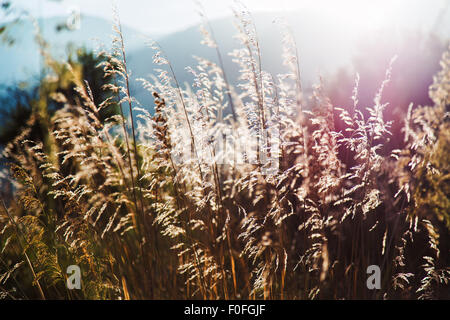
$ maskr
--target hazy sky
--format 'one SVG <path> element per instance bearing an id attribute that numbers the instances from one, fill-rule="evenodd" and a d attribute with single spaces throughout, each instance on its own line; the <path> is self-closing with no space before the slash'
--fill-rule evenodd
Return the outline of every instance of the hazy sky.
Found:
<path id="1" fill-rule="evenodd" d="M 308 0 L 242 0 L 251 11 L 276 11 L 280 13 L 284 11 L 305 10 L 320 11 L 321 15 L 343 16 L 351 28 L 374 28 L 381 27 L 386 24 L 394 24 L 404 26 L 414 26 L 420 28 L 431 28 L 442 9 L 447 6 L 447 10 L 440 20 L 444 23 L 450 20 L 448 5 L 450 1 L 445 0 Z M 164 34 L 186 28 L 199 22 L 194 0 L 115 0 L 123 23 L 144 32 L 156 34 Z M 82 14 L 102 17 L 110 20 L 112 13 L 112 0 L 13 0 L 14 5 L 28 10 L 35 16 L 56 16 L 66 15 L 72 7 L 79 8 Z M 202 0 L 208 15 L 211 19 L 229 15 L 233 0 Z"/>

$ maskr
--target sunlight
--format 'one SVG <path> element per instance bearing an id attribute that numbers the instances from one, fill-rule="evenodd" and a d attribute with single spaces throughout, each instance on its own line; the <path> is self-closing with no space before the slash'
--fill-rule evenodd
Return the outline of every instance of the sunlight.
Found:
<path id="1" fill-rule="evenodd" d="M 343 27 L 351 29 L 356 28 L 361 31 L 378 29 L 385 26 L 392 25 L 395 21 L 394 16 L 397 20 L 401 15 L 397 14 L 400 7 L 404 9 L 405 1 L 400 0 L 394 1 L 381 0 L 377 1 L 346 0 L 340 1 L 330 0 L 308 1 L 284 0 L 284 10 L 293 7 L 300 7 L 300 9 L 310 9 L 323 15 L 330 17 L 330 19 L 342 22 Z"/>

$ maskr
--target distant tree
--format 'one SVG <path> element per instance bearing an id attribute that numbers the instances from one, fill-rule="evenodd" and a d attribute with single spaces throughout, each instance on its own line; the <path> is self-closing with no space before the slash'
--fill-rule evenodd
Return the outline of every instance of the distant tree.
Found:
<path id="1" fill-rule="evenodd" d="M 19 134 L 22 126 L 26 120 L 30 118 L 32 111 L 32 105 L 34 105 L 38 99 L 38 87 L 31 88 L 27 88 L 25 84 L 22 85 L 5 87 L 0 97 L 0 146 L 4 146 Z"/>
<path id="2" fill-rule="evenodd" d="M 58 93 L 63 94 L 69 103 L 76 103 L 75 78 L 81 81 L 86 81 L 90 88 L 94 101 L 98 105 L 113 94 L 101 87 L 113 80 L 109 77 L 104 77 L 102 70 L 96 66 L 104 59 L 85 49 L 79 49 L 74 53 L 69 56 L 66 63 L 53 61 L 51 68 L 52 69 L 51 76 L 45 77 L 35 86 L 28 87 L 26 83 L 5 87 L 0 94 L 0 146 L 5 145 L 20 133 L 27 121 L 33 113 L 39 114 L 40 119 L 50 117 L 57 110 L 63 107 L 63 103 L 55 98 Z M 100 111 L 100 119 L 104 121 L 111 116 L 118 113 L 118 105 L 113 104 L 107 108 Z M 37 131 L 32 133 L 36 135 Z M 44 130 L 48 129 L 40 128 Z"/>

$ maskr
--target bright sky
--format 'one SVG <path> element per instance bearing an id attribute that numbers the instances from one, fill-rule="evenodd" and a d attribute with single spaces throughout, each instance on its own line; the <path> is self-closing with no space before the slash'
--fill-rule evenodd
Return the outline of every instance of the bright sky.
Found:
<path id="1" fill-rule="evenodd" d="M 242 0 L 252 12 L 263 11 L 291 12 L 295 10 L 311 10 L 320 12 L 321 16 L 326 15 L 343 18 L 351 28 L 378 28 L 388 23 L 406 26 L 415 26 L 421 28 L 430 28 L 442 10 L 447 6 L 446 14 L 440 20 L 450 21 L 448 5 L 450 1 L 446 0 L 310 0 Z M 158 34 L 164 34 L 186 28 L 199 22 L 199 18 L 195 10 L 195 0 L 115 0 L 123 23 L 129 26 L 144 32 Z M 25 8 L 35 16 L 55 16 L 67 15 L 71 8 L 78 8 L 82 14 L 102 17 L 110 20 L 112 13 L 112 0 L 13 0 L 15 6 Z M 203 0 L 202 2 L 210 19 L 231 15 L 230 9 L 234 0 Z"/>

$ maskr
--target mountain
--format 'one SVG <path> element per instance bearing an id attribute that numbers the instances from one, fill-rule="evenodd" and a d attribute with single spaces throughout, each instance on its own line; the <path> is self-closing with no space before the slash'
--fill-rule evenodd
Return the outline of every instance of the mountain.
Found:
<path id="1" fill-rule="evenodd" d="M 294 36 L 298 50 L 302 85 L 307 95 L 311 92 L 312 85 L 318 83 L 323 76 L 326 85 L 333 84 L 336 90 L 342 89 L 338 94 L 350 99 L 356 71 L 361 73 L 362 95 L 360 101 L 367 105 L 371 104 L 374 96 L 385 76 L 385 72 L 391 58 L 398 54 L 391 83 L 392 90 L 403 90 L 394 94 L 403 101 L 415 101 L 417 95 L 428 96 L 428 85 L 439 66 L 440 57 L 449 43 L 450 20 L 437 19 L 433 24 L 433 17 L 426 18 L 427 24 L 419 25 L 410 25 L 405 22 L 394 24 L 404 18 L 399 17 L 392 25 L 377 29 L 371 29 L 370 24 L 350 27 L 346 20 L 349 16 L 331 15 L 324 15 L 318 10 L 285 13 L 284 17 Z M 192 56 L 198 56 L 217 62 L 216 50 L 200 44 L 202 37 L 198 25 L 160 38 L 158 42 L 171 62 L 179 83 L 192 82 L 192 76 L 184 69 L 188 66 L 195 67 L 196 61 Z M 277 13 L 259 13 L 253 14 L 261 50 L 262 68 L 275 76 L 286 71 L 282 63 L 282 45 L 279 25 L 273 22 Z M 239 69 L 227 53 L 242 46 L 235 37 L 237 30 L 233 23 L 234 18 L 230 17 L 211 21 L 211 25 L 222 56 L 229 81 L 234 85 L 238 84 Z M 149 48 L 141 47 L 129 53 L 129 65 L 132 72 L 132 78 L 148 78 L 155 68 L 159 67 L 152 64 L 153 51 Z M 141 103 L 151 105 L 151 95 L 135 85 L 134 94 Z M 346 79 L 350 79 L 350 87 L 339 82 L 344 74 Z"/>
<path id="2" fill-rule="evenodd" d="M 358 34 L 349 32 L 342 27 L 342 23 L 337 19 L 333 21 L 325 21 L 319 17 L 306 13 L 292 13 L 286 17 L 286 21 L 291 27 L 295 36 L 300 58 L 301 77 L 306 88 L 318 81 L 319 76 L 333 73 L 339 68 L 349 64 L 351 60 L 351 54 L 354 50 Z M 192 77 L 184 68 L 188 66 L 195 66 L 196 61 L 193 56 L 199 56 L 217 62 L 216 50 L 200 44 L 202 39 L 198 26 L 194 26 L 161 38 L 158 41 L 170 60 L 180 83 L 190 82 Z M 286 71 L 282 64 L 282 47 L 280 29 L 273 21 L 276 14 L 270 13 L 259 13 L 254 15 L 254 18 L 262 53 L 262 68 L 275 76 Z M 233 84 L 237 84 L 237 79 L 239 75 L 237 67 L 228 53 L 241 46 L 235 37 L 237 30 L 233 23 L 232 17 L 211 21 L 211 26 L 220 49 L 228 76 Z M 135 78 L 147 78 L 157 66 L 152 64 L 152 49 L 143 47 L 129 53 L 129 64 Z M 143 98 L 139 89 L 136 94 L 139 98 Z"/>
<path id="3" fill-rule="evenodd" d="M 344 28 L 341 19 L 325 20 L 319 14 L 312 14 L 308 12 L 295 12 L 284 17 L 287 23 L 293 31 L 299 51 L 301 75 L 304 88 L 308 88 L 319 81 L 319 76 L 333 74 L 340 68 L 349 65 L 358 39 L 358 30 L 350 31 Z M 196 63 L 194 56 L 202 57 L 217 63 L 217 55 L 215 50 L 201 44 L 202 36 L 198 25 L 160 38 L 158 42 L 171 62 L 179 83 L 192 82 L 192 76 L 184 69 L 188 66 L 194 67 Z M 261 48 L 262 68 L 275 76 L 287 71 L 283 65 L 282 57 L 281 29 L 279 24 L 273 22 L 277 14 L 261 12 L 253 15 Z M 234 18 L 229 17 L 211 21 L 210 23 L 221 52 L 228 78 L 234 86 L 238 83 L 239 70 L 237 65 L 229 54 L 232 50 L 242 46 L 235 37 L 237 30 L 234 24 Z M 142 47 L 129 53 L 128 59 L 133 78 L 148 78 L 155 68 L 159 67 L 152 64 L 153 51 L 149 48 Z M 140 102 L 151 104 L 151 96 L 135 85 L 134 94 Z"/>
<path id="4" fill-rule="evenodd" d="M 345 21 L 346 17 L 337 15 L 325 15 L 319 11 L 308 11 L 304 10 L 283 14 L 258 12 L 253 15 L 262 52 L 262 68 L 275 76 L 286 71 L 282 63 L 282 46 L 280 28 L 273 20 L 278 16 L 284 16 L 294 35 L 298 49 L 303 88 L 309 90 L 313 84 L 319 82 L 319 75 L 330 81 L 340 70 L 349 71 L 351 78 L 356 70 L 351 66 L 356 56 L 369 67 L 379 70 L 383 76 L 389 59 L 400 51 L 397 44 L 403 41 L 404 35 L 413 34 L 418 27 L 413 25 L 404 34 L 394 28 L 386 29 L 384 39 L 379 40 L 372 34 L 365 34 L 361 28 L 349 28 Z M 39 72 L 40 57 L 33 36 L 33 25 L 29 22 L 24 22 L 13 27 L 11 34 L 16 38 L 16 43 L 13 47 L 0 46 L 0 84 L 6 84 L 28 79 Z M 216 51 L 201 44 L 202 36 L 197 25 L 165 36 L 153 35 L 165 52 L 172 65 L 180 83 L 191 82 L 193 77 L 184 69 L 188 66 L 195 66 L 196 61 L 192 56 L 199 56 L 217 62 Z M 56 26 L 64 22 L 64 18 L 53 18 L 42 20 L 44 37 L 52 46 L 52 51 L 56 57 L 64 57 L 68 43 L 94 48 L 96 43 L 93 39 L 97 39 L 108 47 L 113 33 L 110 21 L 83 15 L 80 30 L 56 32 Z M 158 66 L 152 64 L 153 51 L 145 45 L 144 36 L 139 31 L 123 26 L 123 31 L 126 47 L 129 68 L 132 80 L 139 78 L 148 78 Z M 234 85 L 238 84 L 239 69 L 227 53 L 242 46 L 235 37 L 237 30 L 233 23 L 234 19 L 230 17 L 210 21 L 220 49 L 229 81 Z M 150 94 L 143 89 L 139 83 L 132 81 L 132 94 L 144 105 L 151 106 L 153 100 Z M 369 50 L 362 48 L 361 43 L 375 40 L 375 46 Z M 414 61 L 413 52 L 401 51 L 403 57 Z M 413 62 L 404 68 L 417 68 Z M 448 32 L 444 32 L 444 40 L 448 38 Z M 347 96 L 351 95 L 351 91 L 342 93 Z M 376 58 L 382 52 L 382 59 Z"/>

